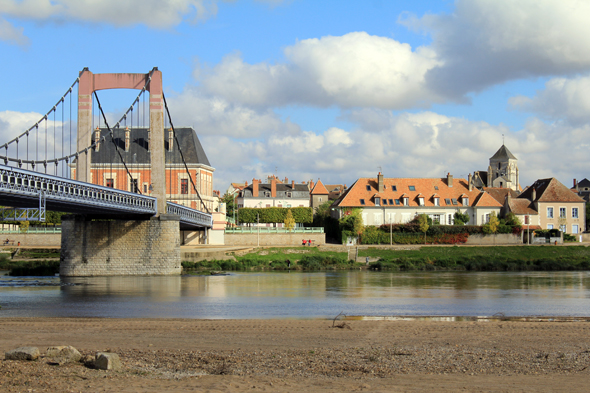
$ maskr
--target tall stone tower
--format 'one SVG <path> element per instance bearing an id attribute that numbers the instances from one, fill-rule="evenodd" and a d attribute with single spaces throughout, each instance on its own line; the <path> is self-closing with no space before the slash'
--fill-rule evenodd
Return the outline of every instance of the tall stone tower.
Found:
<path id="1" fill-rule="evenodd" d="M 519 193 L 519 172 L 517 163 L 517 159 L 508 149 L 505 145 L 502 145 L 500 149 L 491 157 L 488 169 L 487 183 L 487 187 L 492 187 L 509 188 Z"/>

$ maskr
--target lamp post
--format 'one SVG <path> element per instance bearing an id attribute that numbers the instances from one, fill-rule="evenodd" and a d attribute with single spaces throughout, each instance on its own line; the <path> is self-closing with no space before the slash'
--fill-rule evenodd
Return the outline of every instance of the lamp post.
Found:
<path id="1" fill-rule="evenodd" d="M 530 215 L 526 215 L 527 227 L 527 244 L 530 245 Z"/>
<path id="2" fill-rule="evenodd" d="M 257 213 L 257 247 L 261 246 L 260 245 L 260 241 L 259 243 L 260 238 L 260 234 L 259 219 L 259 213 Z"/>

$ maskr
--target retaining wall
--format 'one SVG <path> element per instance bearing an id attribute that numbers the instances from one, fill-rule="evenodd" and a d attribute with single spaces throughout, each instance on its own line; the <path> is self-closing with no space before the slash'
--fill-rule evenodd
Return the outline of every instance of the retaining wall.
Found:
<path id="1" fill-rule="evenodd" d="M 61 247 L 61 234 L 34 234 L 20 233 L 18 234 L 0 234 L 0 245 L 7 239 L 14 242 L 14 246 L 16 247 L 20 241 L 20 246 L 37 247 Z"/>
<path id="2" fill-rule="evenodd" d="M 261 234 L 253 233 L 239 234 L 225 233 L 225 246 L 258 246 L 256 245 L 264 246 L 302 245 L 302 240 L 312 240 L 312 245 L 321 245 L 325 244 L 325 233 L 259 233 Z"/>
<path id="3" fill-rule="evenodd" d="M 522 234 L 499 234 L 493 235 L 471 234 L 465 244 L 470 245 L 498 245 L 513 244 L 517 245 L 519 244 L 523 244 Z"/>
<path id="4" fill-rule="evenodd" d="M 160 215 L 160 217 L 147 220 L 135 220 L 87 221 L 81 216 L 62 216 L 62 233 L 60 275 L 67 276 L 140 275 L 173 275 L 181 273 L 179 217 L 175 215 Z"/>

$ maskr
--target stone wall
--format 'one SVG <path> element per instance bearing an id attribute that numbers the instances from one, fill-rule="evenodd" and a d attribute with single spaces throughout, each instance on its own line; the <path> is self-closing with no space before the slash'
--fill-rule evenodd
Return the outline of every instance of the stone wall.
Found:
<path id="1" fill-rule="evenodd" d="M 514 234 L 503 234 L 489 235 L 473 234 L 469 236 L 466 245 L 502 245 L 511 244 L 518 245 L 523 244 L 523 239 L 521 234 L 516 235 Z"/>
<path id="2" fill-rule="evenodd" d="M 62 216 L 62 233 L 60 275 L 65 276 L 143 275 L 172 275 L 181 273 L 179 218 L 175 215 L 160 215 L 160 217 L 147 220 L 138 220 L 86 221 L 83 216 Z"/>
<path id="3" fill-rule="evenodd" d="M 264 246 L 302 245 L 302 240 L 312 240 L 312 245 L 321 245 L 325 244 L 325 233 L 260 233 L 259 235 L 256 233 L 244 233 L 240 234 L 226 233 L 225 236 L 225 246 L 258 246 L 256 245 Z"/>
<path id="4" fill-rule="evenodd" d="M 10 241 L 14 241 L 14 246 L 18 246 L 19 241 L 21 246 L 30 247 L 61 247 L 61 234 L 34 234 L 20 233 L 18 234 L 0 234 L 0 239 L 2 242 L 9 238 Z"/>

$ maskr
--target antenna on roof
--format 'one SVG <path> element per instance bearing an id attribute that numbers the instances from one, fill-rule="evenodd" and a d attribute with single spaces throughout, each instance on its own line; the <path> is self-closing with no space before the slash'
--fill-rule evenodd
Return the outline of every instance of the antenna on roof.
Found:
<path id="1" fill-rule="evenodd" d="M 504 146 L 504 134 L 502 134 L 502 138 L 503 144 Z"/>
<path id="2" fill-rule="evenodd" d="M 379 173 L 382 173 L 382 168 L 383 167 L 379 166 L 378 165 Z"/>

